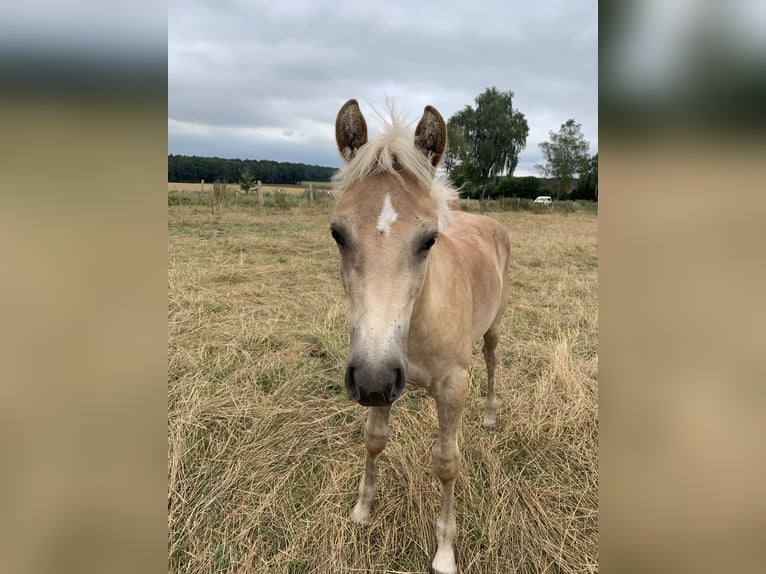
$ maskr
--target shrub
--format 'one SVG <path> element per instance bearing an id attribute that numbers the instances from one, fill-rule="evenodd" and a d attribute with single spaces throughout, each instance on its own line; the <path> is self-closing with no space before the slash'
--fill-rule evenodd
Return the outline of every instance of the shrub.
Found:
<path id="1" fill-rule="evenodd" d="M 285 193 L 281 190 L 277 189 L 274 196 L 275 200 L 275 204 L 278 208 L 282 209 L 286 209 L 289 207 L 289 203 Z"/>
<path id="2" fill-rule="evenodd" d="M 560 201 L 555 201 L 553 204 L 553 209 L 557 212 L 567 215 L 570 213 L 573 213 L 577 211 L 574 202 L 566 200 L 562 200 Z"/>
<path id="3" fill-rule="evenodd" d="M 221 205 L 227 205 L 234 195 L 233 192 L 229 190 L 226 182 L 218 180 L 213 183 L 212 195 L 214 203 Z"/>

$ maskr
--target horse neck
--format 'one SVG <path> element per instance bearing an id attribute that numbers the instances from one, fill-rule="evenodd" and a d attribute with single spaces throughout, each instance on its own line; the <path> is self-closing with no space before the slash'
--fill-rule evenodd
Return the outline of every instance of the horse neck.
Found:
<path id="1" fill-rule="evenodd" d="M 443 301 L 445 295 L 444 291 L 448 289 L 442 277 L 444 265 L 448 264 L 452 254 L 449 250 L 450 245 L 444 245 L 434 249 L 430 254 L 426 263 L 426 268 L 423 283 L 416 297 L 412 314 L 412 323 L 423 319 L 438 312 L 438 304 Z"/>

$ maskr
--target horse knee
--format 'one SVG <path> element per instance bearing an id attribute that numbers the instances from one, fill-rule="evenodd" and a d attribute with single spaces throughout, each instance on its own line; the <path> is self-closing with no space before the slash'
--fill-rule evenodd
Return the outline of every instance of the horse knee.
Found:
<path id="1" fill-rule="evenodd" d="M 435 473 L 441 482 L 445 482 L 453 480 L 457 477 L 459 471 L 460 465 L 459 457 L 456 456 L 451 458 L 444 458 L 434 462 Z"/>
<path id="2" fill-rule="evenodd" d="M 365 432 L 365 446 L 368 452 L 373 456 L 379 454 L 386 446 L 388 435 L 388 428 L 387 427 L 378 427 L 371 429 L 367 429 Z"/>
<path id="3" fill-rule="evenodd" d="M 460 457 L 459 452 L 456 448 L 451 449 L 447 452 L 443 452 L 439 445 L 435 444 L 432 450 L 432 455 L 435 474 L 443 482 L 455 479 L 459 471 L 460 465 Z"/>

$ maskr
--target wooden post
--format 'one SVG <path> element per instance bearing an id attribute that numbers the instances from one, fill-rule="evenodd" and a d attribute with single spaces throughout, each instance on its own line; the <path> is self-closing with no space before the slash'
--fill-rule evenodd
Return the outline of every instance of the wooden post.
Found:
<path id="1" fill-rule="evenodd" d="M 204 179 L 205 178 L 201 179 L 200 191 L 200 195 L 202 195 L 204 192 L 204 185 L 205 181 Z"/>
<path id="2" fill-rule="evenodd" d="M 262 184 L 261 180 L 258 180 L 257 183 L 258 195 L 260 208 L 264 206 L 264 200 L 262 188 Z"/>
<path id="3" fill-rule="evenodd" d="M 310 203 L 313 204 L 314 202 L 314 197 L 313 184 L 311 183 L 309 183 L 309 195 Z"/>

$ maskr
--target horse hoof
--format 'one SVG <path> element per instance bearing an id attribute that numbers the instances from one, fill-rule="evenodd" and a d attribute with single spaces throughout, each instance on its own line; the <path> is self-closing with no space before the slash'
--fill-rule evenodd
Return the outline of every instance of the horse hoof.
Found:
<path id="1" fill-rule="evenodd" d="M 359 524 L 366 525 L 370 523 L 370 512 L 359 508 L 355 507 L 351 514 L 351 519 L 354 523 Z"/>
<path id="2" fill-rule="evenodd" d="M 432 564 L 431 569 L 432 574 L 457 574 L 457 569 L 454 555 L 449 555 L 439 556 L 438 553 Z M 438 563 L 438 567 L 434 566 Z"/>

